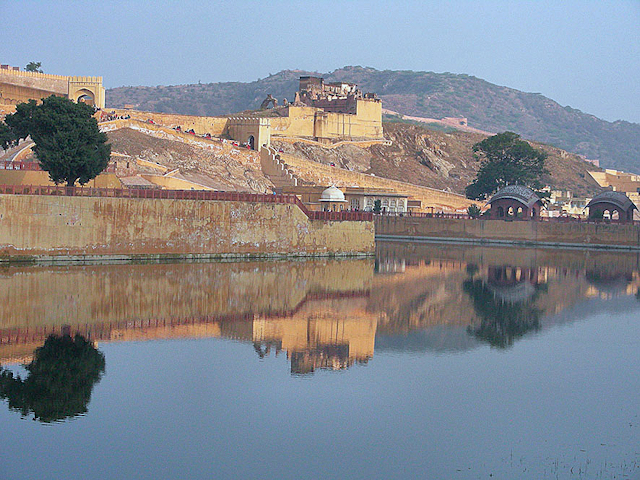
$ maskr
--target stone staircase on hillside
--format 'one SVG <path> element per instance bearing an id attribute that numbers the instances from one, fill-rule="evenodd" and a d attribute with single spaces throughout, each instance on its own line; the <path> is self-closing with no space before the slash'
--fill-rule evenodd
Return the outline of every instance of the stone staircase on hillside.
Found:
<path id="1" fill-rule="evenodd" d="M 281 159 L 281 155 L 272 147 L 262 147 L 260 151 L 260 161 L 263 174 L 273 183 L 276 188 L 281 188 L 287 186 L 296 186 L 300 183 L 298 177 L 289 170 L 285 162 Z"/>

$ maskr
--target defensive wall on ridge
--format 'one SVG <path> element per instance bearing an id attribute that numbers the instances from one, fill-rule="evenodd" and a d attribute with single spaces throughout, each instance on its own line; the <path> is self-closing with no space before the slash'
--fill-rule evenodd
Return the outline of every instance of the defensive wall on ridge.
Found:
<path id="1" fill-rule="evenodd" d="M 180 257 L 201 256 L 205 257 L 240 256 L 371 254 L 374 249 L 374 226 L 369 216 L 353 214 L 320 217 L 323 212 L 305 212 L 298 199 L 293 196 L 199 192 L 143 191 L 139 193 L 152 198 L 118 198 L 95 196 L 82 196 L 81 192 L 100 193 L 89 189 L 76 189 L 73 196 L 51 194 L 63 191 L 40 186 L 39 195 L 23 194 L 0 194 L 0 262 L 68 257 L 79 259 L 99 255 L 105 258 Z M 104 191 L 103 194 L 135 195 L 125 190 Z M 6 187 L 12 191 L 26 193 L 25 187 Z M 182 198 L 194 198 L 184 200 L 169 197 L 171 193 Z"/>
<path id="2" fill-rule="evenodd" d="M 512 221 L 473 219 L 454 219 L 448 218 L 377 216 L 375 220 L 376 228 L 376 239 L 387 240 L 455 239 L 465 241 L 511 244 L 538 244 L 550 246 L 578 246 L 616 247 L 632 249 L 640 249 L 640 225 L 629 225 L 598 223 L 547 221 Z"/>
<path id="3" fill-rule="evenodd" d="M 76 102 L 83 97 L 89 97 L 94 105 L 99 108 L 105 108 L 105 90 L 102 84 L 102 77 L 90 76 L 64 76 L 33 72 L 21 71 L 15 67 L 11 67 L 7 65 L 0 65 L 0 104 L 9 105 L 16 105 L 31 99 L 40 100 L 51 95 L 65 96 Z"/>

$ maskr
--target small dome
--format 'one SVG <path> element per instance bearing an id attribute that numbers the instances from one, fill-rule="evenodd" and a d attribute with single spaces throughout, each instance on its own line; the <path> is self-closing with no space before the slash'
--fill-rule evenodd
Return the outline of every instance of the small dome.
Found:
<path id="1" fill-rule="evenodd" d="M 531 206 L 540 201 L 540 198 L 528 187 L 520 185 L 507 185 L 498 191 L 489 201 L 490 204 L 499 199 L 506 198 L 516 200 L 530 208 Z"/>
<path id="2" fill-rule="evenodd" d="M 599 203 L 609 203 L 621 208 L 622 210 L 627 211 L 630 207 L 633 211 L 633 209 L 637 209 L 636 205 L 633 203 L 625 193 L 617 191 L 606 191 L 595 196 L 587 205 L 587 207 L 591 207 Z"/>
<path id="3" fill-rule="evenodd" d="M 330 187 L 326 189 L 322 192 L 319 202 L 346 202 L 345 197 L 343 192 L 335 186 L 330 186 Z"/>

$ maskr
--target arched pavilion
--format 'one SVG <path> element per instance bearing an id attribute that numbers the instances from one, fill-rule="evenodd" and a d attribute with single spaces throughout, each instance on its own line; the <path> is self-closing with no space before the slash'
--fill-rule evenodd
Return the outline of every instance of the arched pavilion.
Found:
<path id="1" fill-rule="evenodd" d="M 594 219 L 598 219 L 602 218 L 625 224 L 633 222 L 633 211 L 637 209 L 636 205 L 623 192 L 613 191 L 605 191 L 592 199 L 587 205 L 589 209 L 589 218 Z"/>
<path id="2" fill-rule="evenodd" d="M 530 188 L 519 185 L 508 185 L 499 190 L 488 202 L 491 206 L 490 213 L 490 219 L 500 219 L 504 220 L 511 219 L 529 220 L 539 218 L 541 209 L 543 205 L 541 200 Z"/>

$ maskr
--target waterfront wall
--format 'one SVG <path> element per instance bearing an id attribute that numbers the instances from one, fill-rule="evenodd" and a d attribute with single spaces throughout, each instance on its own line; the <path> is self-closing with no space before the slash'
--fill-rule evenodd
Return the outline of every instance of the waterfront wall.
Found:
<path id="1" fill-rule="evenodd" d="M 372 253 L 374 249 L 374 227 L 372 221 L 340 221 L 312 220 L 295 204 L 229 201 L 92 197 L 0 194 L 0 261 L 18 260 L 22 256 L 134 256 L 243 255 L 267 256 L 272 255 L 320 255 Z"/>
<path id="2" fill-rule="evenodd" d="M 515 221 L 509 222 L 498 220 L 466 219 L 378 216 L 376 220 L 376 235 L 383 239 L 387 237 L 411 237 L 446 238 L 495 242 L 501 241 L 519 244 L 526 243 L 577 245 L 617 246 L 635 248 L 640 248 L 640 225 L 547 222 L 529 221 Z"/>

